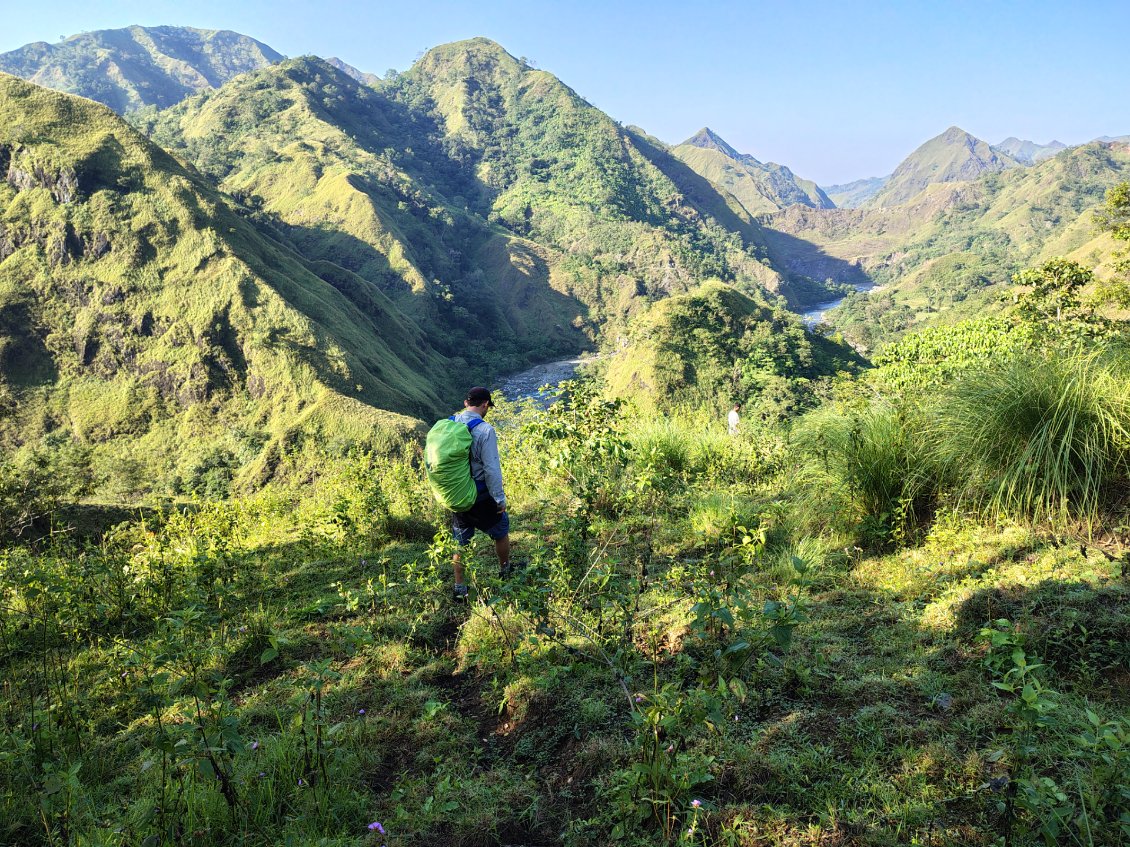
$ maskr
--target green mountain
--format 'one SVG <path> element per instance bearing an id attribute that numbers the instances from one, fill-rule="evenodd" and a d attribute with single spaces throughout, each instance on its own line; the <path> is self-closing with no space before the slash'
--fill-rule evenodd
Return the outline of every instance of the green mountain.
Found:
<path id="1" fill-rule="evenodd" d="M 528 67 L 485 38 L 430 50 L 413 68 L 371 89 L 317 58 L 295 60 L 240 79 L 147 120 L 152 137 L 215 178 L 219 186 L 269 217 L 292 245 L 310 258 L 343 263 L 378 286 L 423 325 L 442 328 L 450 353 L 504 368 L 580 347 L 608 320 L 618 320 L 673 292 L 689 290 L 710 275 L 751 290 L 765 288 L 800 299 L 804 281 L 788 279 L 771 266 L 760 229 L 735 199 L 720 192 L 647 137 L 621 127 L 550 74 Z"/>
<path id="2" fill-rule="evenodd" d="M 995 298 L 1016 271 L 1054 256 L 1066 256 L 1109 273 L 1115 245 L 1108 235 L 1096 234 L 1092 218 L 1109 188 L 1130 177 L 1130 145 L 1095 143 L 1066 150 L 1033 166 L 986 174 L 978 180 L 930 185 L 909 202 L 897 207 L 824 210 L 791 208 L 769 219 L 769 240 L 774 253 L 796 271 L 815 274 L 823 270 L 838 279 L 855 282 L 862 276 L 884 287 L 880 292 L 850 298 L 834 322 L 867 346 L 916 324 L 931 323 L 996 308 Z"/>
<path id="3" fill-rule="evenodd" d="M 320 59 L 302 57 L 238 78 L 224 87 L 147 118 L 146 127 L 160 144 L 191 161 L 223 190 L 245 204 L 275 236 L 312 261 L 347 270 L 390 299 L 427 334 L 438 349 L 469 364 L 476 379 L 577 350 L 590 343 L 581 330 L 589 322 L 588 307 L 570 294 L 558 270 L 562 257 L 549 247 L 511 233 L 472 210 L 467 199 L 481 191 L 473 176 L 440 145 L 437 125 L 426 115 L 408 109 Z"/>
<path id="4" fill-rule="evenodd" d="M 1061 151 L 1067 149 L 1067 145 L 1054 140 L 1045 145 L 1038 144 L 1034 142 L 1013 137 L 1009 137 L 992 147 L 1024 164 L 1031 165 L 1055 155 Z"/>
<path id="5" fill-rule="evenodd" d="M 571 290 L 609 317 L 623 316 L 649 300 L 695 287 L 700 279 L 713 276 L 744 287 L 762 287 L 789 294 L 787 281 L 772 265 L 762 246 L 761 230 L 735 199 L 722 193 L 649 137 L 624 127 L 586 102 L 554 76 L 523 64 L 489 40 L 480 38 L 435 48 L 385 89 L 400 103 L 432 116 L 440 130 L 438 142 L 475 177 L 466 198 L 470 206 L 515 232 L 566 253 Z"/>
<path id="6" fill-rule="evenodd" d="M 104 103 L 121 114 L 149 105 L 166 108 L 197 92 L 219 87 L 235 76 L 280 61 L 283 57 L 265 44 L 235 32 L 166 26 L 156 27 L 133 26 L 123 29 L 95 31 L 72 36 L 54 45 L 39 41 L 0 55 L 0 70 L 49 88 L 76 94 Z"/>
<path id="7" fill-rule="evenodd" d="M 825 194 L 837 208 L 857 208 L 881 191 L 891 176 L 882 177 L 875 177 L 856 180 L 849 183 L 822 187 Z"/>
<path id="8" fill-rule="evenodd" d="M 862 360 L 845 346 L 806 332 L 793 313 L 713 281 L 696 290 L 661 301 L 629 324 L 624 345 L 609 356 L 605 375 L 609 392 L 618 397 L 632 397 L 644 408 L 653 408 L 668 413 L 679 408 L 715 408 L 720 411 L 736 400 L 764 416 L 789 414 L 812 402 L 814 380 L 858 368 Z"/>
<path id="9" fill-rule="evenodd" d="M 754 216 L 779 210 L 795 204 L 818 208 L 831 208 L 835 205 L 815 183 L 799 178 L 787 167 L 773 163 L 762 163 L 751 155 L 739 153 L 709 128 L 704 128 L 687 140 L 673 148 L 672 152 L 696 172 L 736 198 L 747 212 Z"/>
<path id="10" fill-rule="evenodd" d="M 457 388 L 452 362 L 433 351 L 425 334 L 369 282 L 343 267 L 308 261 L 249 222 L 231 202 L 100 104 L 53 92 L 0 73 L 0 245 L 0 441 L 7 452 L 72 438 L 91 452 L 108 485 L 151 485 L 170 492 L 194 490 L 204 462 L 211 471 L 246 480 L 270 476 L 299 446 L 353 441 L 396 443 L 419 425 L 415 418 L 435 413 Z M 134 482 L 118 478 L 128 470 Z"/>
<path id="11" fill-rule="evenodd" d="M 323 60 L 306 58 L 269 65 L 164 110 L 145 109 L 131 118 L 166 149 L 157 148 L 106 108 L 4 76 L 0 256 L 0 443 L 15 451 L 71 440 L 90 452 L 103 490 L 197 491 L 204 483 L 247 484 L 281 473 L 297 458 L 358 441 L 397 443 L 466 385 L 536 361 L 585 348 L 669 296 L 696 291 L 708 277 L 746 293 L 764 311 L 766 290 L 802 301 L 820 293 L 810 280 L 774 268 L 762 229 L 732 195 L 719 190 L 646 135 L 620 126 L 551 75 L 531 68 L 483 38 L 430 50 L 412 70 L 368 86 Z"/>
<path id="12" fill-rule="evenodd" d="M 867 202 L 867 206 L 889 207 L 906 203 L 932 184 L 974 180 L 984 174 L 1021 166 L 1019 162 L 1006 154 L 997 152 L 988 144 L 956 127 L 950 127 L 945 132 L 921 145 L 897 167 L 881 190 Z"/>

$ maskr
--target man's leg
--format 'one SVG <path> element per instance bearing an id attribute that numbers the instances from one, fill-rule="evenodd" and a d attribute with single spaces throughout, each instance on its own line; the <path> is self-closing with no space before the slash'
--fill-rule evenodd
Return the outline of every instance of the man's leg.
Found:
<path id="1" fill-rule="evenodd" d="M 494 541 L 496 552 L 499 562 L 500 568 L 500 572 L 505 573 L 509 567 L 510 563 L 510 543 L 509 534 Z"/>
<path id="2" fill-rule="evenodd" d="M 475 531 L 473 526 L 468 526 L 459 515 L 453 516 L 452 530 L 453 536 L 459 547 L 453 555 L 453 567 L 455 584 L 453 590 L 453 596 L 455 600 L 462 600 L 466 598 L 469 592 L 464 581 L 464 571 L 461 553 L 462 548 L 470 543 Z"/>
<path id="3" fill-rule="evenodd" d="M 455 582 L 457 584 L 464 584 L 464 575 L 461 557 L 461 552 L 455 551 L 453 558 L 453 566 Z"/>

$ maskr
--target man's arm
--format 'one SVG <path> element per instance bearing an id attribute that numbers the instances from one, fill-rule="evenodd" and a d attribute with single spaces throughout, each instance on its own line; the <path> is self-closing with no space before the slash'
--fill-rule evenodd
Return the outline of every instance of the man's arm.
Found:
<path id="1" fill-rule="evenodd" d="M 480 457 L 484 472 L 484 479 L 489 493 L 499 506 L 500 511 L 505 510 L 506 505 L 496 431 L 490 426 L 481 438 Z"/>

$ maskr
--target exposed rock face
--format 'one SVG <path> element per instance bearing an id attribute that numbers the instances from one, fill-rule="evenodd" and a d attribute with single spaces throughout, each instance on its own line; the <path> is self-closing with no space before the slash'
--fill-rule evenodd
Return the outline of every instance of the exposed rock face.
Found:
<path id="1" fill-rule="evenodd" d="M 57 202 L 67 204 L 74 203 L 78 196 L 78 179 L 73 167 L 64 167 L 55 171 L 36 161 L 25 151 L 19 147 L 0 145 L 0 171 L 8 183 L 19 192 L 39 187 L 48 189 Z"/>

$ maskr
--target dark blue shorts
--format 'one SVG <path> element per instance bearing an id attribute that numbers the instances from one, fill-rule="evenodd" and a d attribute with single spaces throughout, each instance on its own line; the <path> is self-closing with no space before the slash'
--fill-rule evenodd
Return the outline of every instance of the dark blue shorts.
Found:
<path id="1" fill-rule="evenodd" d="M 457 542 L 462 546 L 469 544 L 476 530 L 482 531 L 495 541 L 508 537 L 509 531 L 509 512 L 499 514 L 497 502 L 485 490 L 479 492 L 476 502 L 468 511 L 452 514 L 452 531 Z"/>

